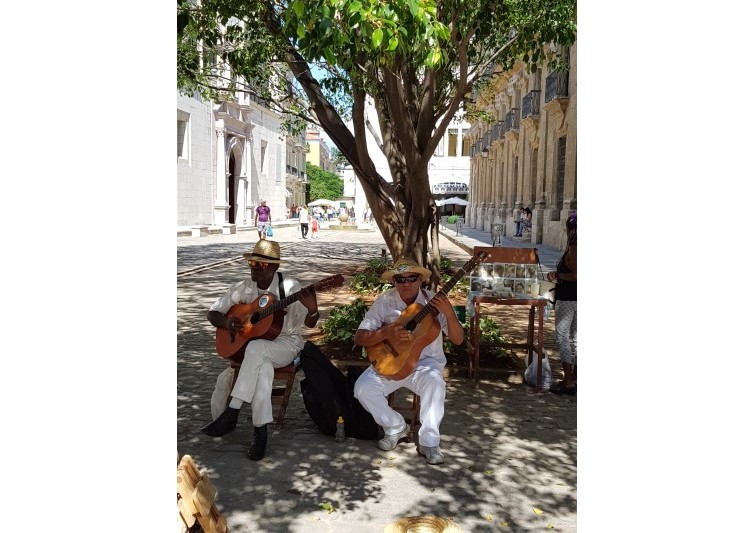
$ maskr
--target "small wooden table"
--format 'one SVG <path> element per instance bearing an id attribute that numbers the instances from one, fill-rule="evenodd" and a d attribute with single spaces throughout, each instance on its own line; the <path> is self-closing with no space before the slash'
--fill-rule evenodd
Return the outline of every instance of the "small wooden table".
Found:
<path id="1" fill-rule="evenodd" d="M 526 343 L 487 343 L 488 346 L 517 349 L 526 349 L 529 354 L 538 354 L 537 365 L 537 375 L 536 392 L 541 392 L 542 367 L 544 331 L 544 323 L 545 309 L 548 302 L 545 298 L 505 298 L 479 295 L 473 297 L 473 315 L 470 330 L 470 338 L 471 350 L 468 355 L 468 377 L 473 379 L 475 388 L 479 387 L 480 330 L 480 304 L 507 305 L 514 305 L 529 306 L 528 330 Z M 536 308 L 538 312 L 538 326 L 536 332 L 535 323 Z"/>

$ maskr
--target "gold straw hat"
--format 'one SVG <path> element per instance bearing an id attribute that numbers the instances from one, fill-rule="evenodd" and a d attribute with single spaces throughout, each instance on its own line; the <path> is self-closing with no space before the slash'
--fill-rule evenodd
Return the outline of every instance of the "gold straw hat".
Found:
<path id="1" fill-rule="evenodd" d="M 263 262 L 272 263 L 283 263 L 284 261 L 280 259 L 280 245 L 275 241 L 269 240 L 260 240 L 256 243 L 252 252 L 247 252 L 243 253 L 243 257 L 248 260 L 252 259 Z"/>
<path id="2" fill-rule="evenodd" d="M 393 277 L 397 275 L 405 275 L 411 273 L 415 273 L 420 274 L 423 282 L 427 282 L 430 277 L 431 271 L 421 266 L 412 260 L 407 258 L 400 258 L 391 269 L 387 270 L 382 274 L 381 278 L 386 281 L 393 281 Z"/>

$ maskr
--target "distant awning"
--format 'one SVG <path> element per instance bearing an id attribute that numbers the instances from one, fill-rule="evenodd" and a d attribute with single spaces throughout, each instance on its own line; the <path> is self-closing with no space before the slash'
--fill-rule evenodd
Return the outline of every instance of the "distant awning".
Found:
<path id="1" fill-rule="evenodd" d="M 339 206 L 339 202 L 326 199 L 318 199 L 306 204 L 309 206 L 324 206 L 337 207 Z"/>
<path id="2" fill-rule="evenodd" d="M 458 197 L 453 197 L 442 200 L 441 200 L 439 205 L 457 205 L 466 206 L 470 203 L 469 202 L 465 200 Z"/>

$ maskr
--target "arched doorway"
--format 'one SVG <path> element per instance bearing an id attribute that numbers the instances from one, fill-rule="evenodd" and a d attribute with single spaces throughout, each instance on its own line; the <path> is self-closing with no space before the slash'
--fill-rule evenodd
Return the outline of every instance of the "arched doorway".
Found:
<path id="1" fill-rule="evenodd" d="M 235 167 L 236 163 L 234 154 L 232 152 L 229 157 L 227 185 L 228 191 L 228 196 L 227 196 L 229 205 L 228 218 L 228 222 L 232 224 L 236 223 L 236 176 L 236 171 Z"/>

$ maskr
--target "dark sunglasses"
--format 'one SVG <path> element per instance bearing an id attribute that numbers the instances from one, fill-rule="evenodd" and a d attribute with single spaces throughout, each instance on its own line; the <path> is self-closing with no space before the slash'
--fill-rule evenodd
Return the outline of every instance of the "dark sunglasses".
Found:
<path id="1" fill-rule="evenodd" d="M 247 260 L 248 264 L 252 269 L 259 270 L 264 270 L 268 268 L 269 264 L 268 262 L 263 262 L 251 259 Z"/>
<path id="2" fill-rule="evenodd" d="M 394 281 L 398 284 L 409 283 L 413 283 L 420 279 L 420 275 L 416 274 L 411 274 L 413 275 L 402 276 L 400 275 L 394 276 Z"/>

